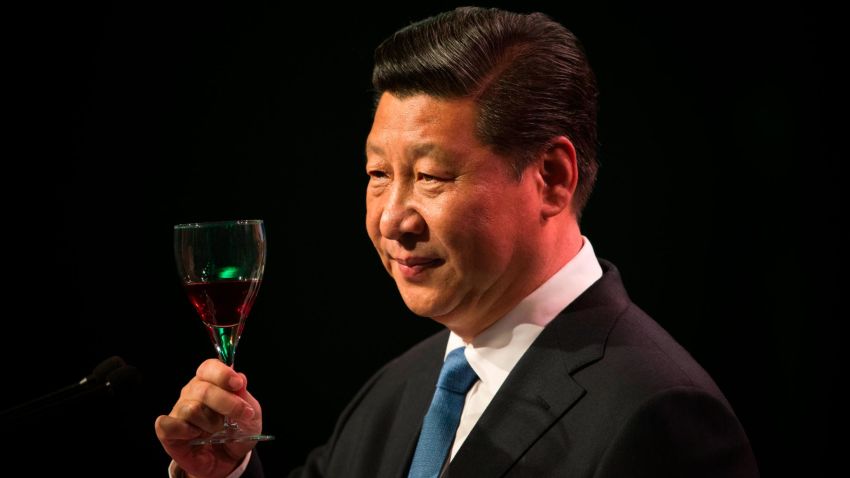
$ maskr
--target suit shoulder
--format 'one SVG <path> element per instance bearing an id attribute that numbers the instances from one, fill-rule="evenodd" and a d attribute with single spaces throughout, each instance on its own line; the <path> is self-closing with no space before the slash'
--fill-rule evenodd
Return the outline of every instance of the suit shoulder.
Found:
<path id="1" fill-rule="evenodd" d="M 434 370 L 439 370 L 442 362 L 448 337 L 448 331 L 441 331 L 416 344 L 401 355 L 389 361 L 374 373 L 363 385 L 348 406 L 349 411 L 354 409 L 367 397 L 381 392 L 392 393 L 391 389 L 395 389 L 401 386 L 411 377 Z"/>
<path id="2" fill-rule="evenodd" d="M 431 370 L 436 366 L 438 370 L 442 363 L 448 338 L 448 330 L 443 330 L 427 338 L 413 346 L 401 355 L 388 362 L 381 370 L 385 379 L 392 381 L 426 370 Z"/>
<path id="3" fill-rule="evenodd" d="M 600 360 L 575 376 L 578 380 L 586 382 L 589 388 L 603 388 L 616 390 L 620 397 L 632 397 L 640 401 L 663 390 L 678 387 L 688 387 L 702 390 L 726 403 L 725 398 L 711 377 L 695 359 L 666 331 L 646 313 L 634 304 L 630 304 L 612 327 L 605 343 L 603 356 Z"/>

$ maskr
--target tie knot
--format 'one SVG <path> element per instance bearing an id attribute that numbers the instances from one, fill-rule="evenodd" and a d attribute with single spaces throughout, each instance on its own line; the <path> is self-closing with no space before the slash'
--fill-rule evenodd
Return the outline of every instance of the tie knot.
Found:
<path id="1" fill-rule="evenodd" d="M 463 346 L 453 350 L 448 354 L 441 370 L 437 386 L 448 391 L 465 395 L 469 390 L 478 377 L 467 361 L 465 356 Z"/>

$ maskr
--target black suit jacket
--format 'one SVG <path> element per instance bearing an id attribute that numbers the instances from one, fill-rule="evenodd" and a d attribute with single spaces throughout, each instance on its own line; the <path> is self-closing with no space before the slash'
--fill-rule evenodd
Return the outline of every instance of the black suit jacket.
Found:
<path id="1" fill-rule="evenodd" d="M 748 439 L 727 400 L 707 373 L 661 327 L 630 301 L 615 267 L 602 260 L 604 276 L 562 312 L 542 332 L 514 368 L 449 465 L 446 475 L 450 477 L 727 477 L 753 477 L 759 475 Z M 405 477 L 443 361 L 449 331 L 444 331 L 420 343 L 381 369 L 367 382 L 344 411 L 328 443 L 312 452 L 304 466 L 292 472 L 294 477 Z"/>

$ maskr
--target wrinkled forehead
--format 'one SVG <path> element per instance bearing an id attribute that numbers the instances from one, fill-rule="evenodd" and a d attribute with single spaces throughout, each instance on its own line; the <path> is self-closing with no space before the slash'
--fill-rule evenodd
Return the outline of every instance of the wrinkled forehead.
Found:
<path id="1" fill-rule="evenodd" d="M 412 153 L 422 154 L 429 151 L 437 151 L 443 149 L 452 149 L 462 145 L 479 145 L 474 133 L 477 110 L 473 101 L 468 99 L 452 100 L 445 100 L 422 94 L 403 97 L 396 96 L 391 93 L 384 93 L 376 110 L 371 130 L 366 142 L 366 154 L 385 152 L 390 148 L 399 148 L 412 149 Z"/>

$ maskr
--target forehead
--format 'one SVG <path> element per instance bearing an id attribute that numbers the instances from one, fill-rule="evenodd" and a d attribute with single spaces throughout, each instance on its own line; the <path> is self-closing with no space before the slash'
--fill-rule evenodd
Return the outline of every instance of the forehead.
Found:
<path id="1" fill-rule="evenodd" d="M 477 107 L 471 99 L 457 99 L 445 100 L 422 94 L 400 98 L 390 93 L 384 93 L 379 102 L 367 142 L 367 152 L 379 152 L 389 148 L 412 146 L 425 143 L 435 144 L 450 149 L 481 146 L 474 134 L 477 115 Z"/>

